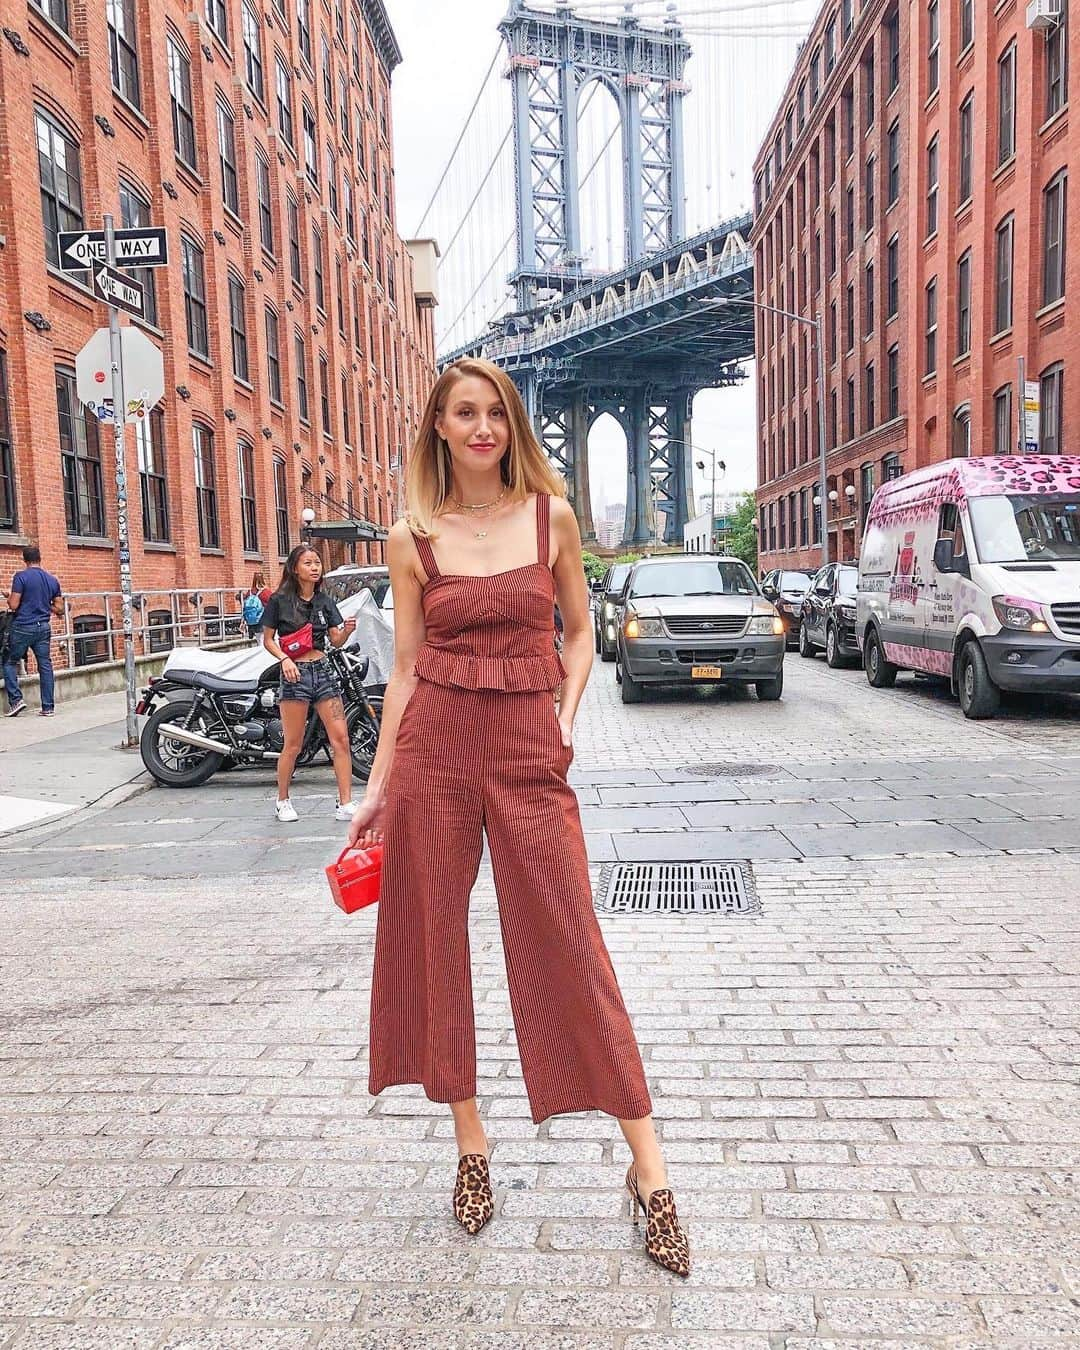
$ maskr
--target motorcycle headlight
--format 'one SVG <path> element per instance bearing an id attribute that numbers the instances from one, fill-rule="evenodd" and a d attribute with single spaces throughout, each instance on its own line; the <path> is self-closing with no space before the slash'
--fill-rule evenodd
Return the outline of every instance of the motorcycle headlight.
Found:
<path id="1" fill-rule="evenodd" d="M 1018 630 L 1039 633 L 1045 633 L 1049 631 L 1043 616 L 1042 606 L 1034 602 L 1013 599 L 1003 596 L 993 597 L 993 608 L 1003 627 Z"/>
<path id="2" fill-rule="evenodd" d="M 782 635 L 784 631 L 783 620 L 777 615 L 757 615 L 751 618 L 748 630 L 748 635 L 755 636 L 767 636 Z"/>

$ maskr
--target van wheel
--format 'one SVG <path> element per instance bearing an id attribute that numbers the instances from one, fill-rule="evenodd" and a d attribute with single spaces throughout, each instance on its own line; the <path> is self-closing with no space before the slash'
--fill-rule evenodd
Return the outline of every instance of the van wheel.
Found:
<path id="1" fill-rule="evenodd" d="M 779 674 L 772 679 L 755 681 L 755 688 L 758 701 L 778 701 L 782 698 L 784 681 L 782 666 Z"/>
<path id="2" fill-rule="evenodd" d="M 799 653 L 802 658 L 813 658 L 816 654 L 816 649 L 809 638 L 806 627 L 805 622 L 800 622 L 799 633 Z"/>
<path id="3" fill-rule="evenodd" d="M 970 640 L 963 647 L 958 658 L 957 680 L 961 710 L 968 719 L 979 720 L 993 718 L 999 710 L 1001 699 L 1000 691 L 991 678 L 981 649 L 976 640 Z"/>
<path id="4" fill-rule="evenodd" d="M 895 684 L 898 673 L 898 667 L 886 659 L 883 646 L 876 629 L 871 629 L 866 637 L 864 645 L 864 669 L 871 686 L 875 688 L 892 688 Z"/>

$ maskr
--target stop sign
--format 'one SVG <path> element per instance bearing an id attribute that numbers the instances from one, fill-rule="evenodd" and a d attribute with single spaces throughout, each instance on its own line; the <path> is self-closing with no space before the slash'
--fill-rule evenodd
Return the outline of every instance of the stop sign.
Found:
<path id="1" fill-rule="evenodd" d="M 125 398 L 127 405 L 125 421 L 135 425 L 145 419 L 164 394 L 164 369 L 161 351 L 139 328 L 130 325 L 121 328 L 122 368 Z M 75 362 L 77 395 L 81 403 L 101 421 L 113 420 L 110 339 L 108 328 L 99 328 L 79 352 Z"/>

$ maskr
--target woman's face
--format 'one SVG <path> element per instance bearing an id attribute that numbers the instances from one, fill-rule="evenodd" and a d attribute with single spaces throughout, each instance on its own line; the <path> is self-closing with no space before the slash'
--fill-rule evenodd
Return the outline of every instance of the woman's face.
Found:
<path id="1" fill-rule="evenodd" d="M 296 564 L 296 573 L 298 581 L 314 585 L 319 582 L 322 572 L 322 564 L 318 553 L 312 550 L 308 550 L 300 556 Z"/>
<path id="2" fill-rule="evenodd" d="M 455 466 L 473 471 L 482 471 L 496 468 L 509 446 L 510 431 L 507 413 L 497 389 L 486 379 L 476 376 L 465 376 L 453 385 L 435 424 L 437 432 L 447 443 Z"/>

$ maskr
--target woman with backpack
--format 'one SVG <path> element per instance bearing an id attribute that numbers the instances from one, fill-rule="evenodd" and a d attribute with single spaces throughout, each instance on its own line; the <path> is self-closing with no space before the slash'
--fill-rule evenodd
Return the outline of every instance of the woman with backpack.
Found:
<path id="1" fill-rule="evenodd" d="M 271 596 L 264 572 L 260 570 L 254 573 L 251 586 L 243 595 L 241 609 L 243 619 L 248 628 L 248 636 L 253 639 L 258 638 L 261 631 L 263 611 Z"/>

